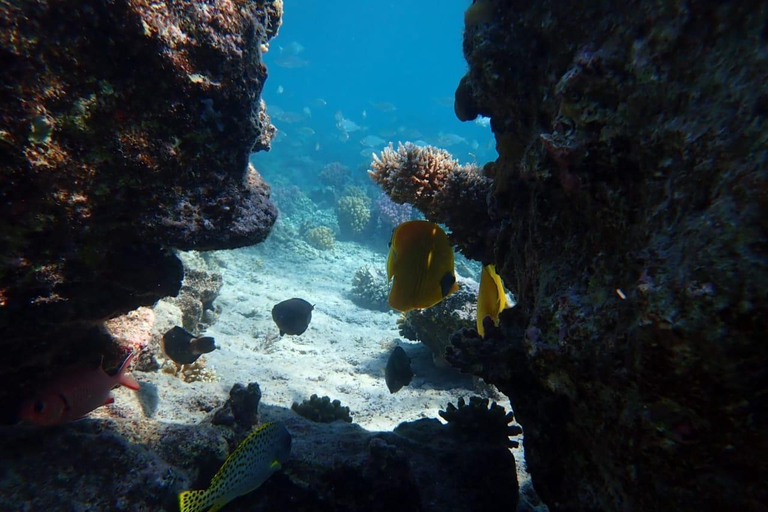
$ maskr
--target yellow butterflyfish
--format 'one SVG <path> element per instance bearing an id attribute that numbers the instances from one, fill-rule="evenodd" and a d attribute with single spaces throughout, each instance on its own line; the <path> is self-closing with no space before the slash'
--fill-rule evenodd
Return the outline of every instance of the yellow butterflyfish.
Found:
<path id="1" fill-rule="evenodd" d="M 402 312 L 431 307 L 458 289 L 454 269 L 454 253 L 448 237 L 439 225 L 428 221 L 416 220 L 403 223 L 396 227 L 393 232 L 387 264 L 387 278 L 393 281 L 389 296 L 389 303 L 392 308 Z"/>
<path id="2" fill-rule="evenodd" d="M 495 265 L 489 264 L 482 267 L 477 304 L 477 318 L 476 323 L 478 332 L 484 339 L 485 335 L 483 324 L 483 320 L 486 316 L 490 316 L 497 327 L 499 324 L 499 314 L 505 309 L 507 302 L 505 291 L 500 278 L 495 270 Z"/>

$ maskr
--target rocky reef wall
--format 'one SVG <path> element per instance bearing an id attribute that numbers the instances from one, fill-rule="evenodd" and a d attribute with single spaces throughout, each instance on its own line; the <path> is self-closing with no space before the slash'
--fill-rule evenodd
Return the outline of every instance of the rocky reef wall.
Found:
<path id="1" fill-rule="evenodd" d="M 257 243 L 266 237 L 277 215 L 266 184 L 248 162 L 250 152 L 268 149 L 274 130 L 260 97 L 267 73 L 261 57 L 281 24 L 281 0 L 161 3 L 123 0 L 114 2 L 13 2 L 0 5 L 0 60 L 4 65 L 0 96 L 0 254 L 0 403 L 3 414 L 13 419 L 14 401 L 56 371 L 90 356 L 96 366 L 101 353 L 109 364 L 117 360 L 116 348 L 100 326 L 100 321 L 178 293 L 183 267 L 168 248 L 197 249 L 231 248 Z"/>
<path id="2" fill-rule="evenodd" d="M 486 232 L 484 262 L 493 262 L 519 303 L 502 316 L 501 328 L 482 340 L 471 330 L 455 335 L 447 360 L 497 385 L 509 396 L 525 432 L 526 459 L 537 491 L 552 510 L 765 510 L 768 494 L 760 483 L 768 478 L 766 419 L 768 389 L 766 332 L 768 313 L 768 121 L 768 9 L 764 2 L 583 2 L 476 0 L 466 13 L 464 47 L 469 70 L 456 91 L 456 114 L 463 121 L 486 115 L 496 136 L 499 159 L 483 168 L 494 184 L 485 205 L 493 227 Z M 469 226 L 448 224 L 460 244 L 478 246 L 460 238 Z M 486 220 L 466 219 L 477 226 Z"/>

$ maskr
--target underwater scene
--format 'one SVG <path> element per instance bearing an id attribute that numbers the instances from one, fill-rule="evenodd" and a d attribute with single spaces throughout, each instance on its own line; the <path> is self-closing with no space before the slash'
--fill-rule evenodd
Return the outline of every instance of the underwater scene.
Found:
<path id="1" fill-rule="evenodd" d="M 366 2 L 297 0 L 79 1 L 0 2 L 0 195 L 0 511 L 526 512 L 768 511 L 768 58 L 768 5 L 759 1 L 514 2 L 510 0 L 442 0 Z"/>

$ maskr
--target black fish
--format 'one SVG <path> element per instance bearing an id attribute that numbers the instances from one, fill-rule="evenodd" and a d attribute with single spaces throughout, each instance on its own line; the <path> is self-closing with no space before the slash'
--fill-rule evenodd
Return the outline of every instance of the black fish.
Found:
<path id="1" fill-rule="evenodd" d="M 314 306 L 305 300 L 298 298 L 293 298 L 281 302 L 274 306 L 272 310 L 272 316 L 279 329 L 280 334 L 300 335 L 305 332 L 311 320 L 312 312 Z"/>
<path id="2" fill-rule="evenodd" d="M 211 352 L 216 349 L 214 337 L 197 337 L 177 325 L 163 335 L 163 349 L 167 356 L 178 364 L 193 364 L 202 354 Z"/>
<path id="3" fill-rule="evenodd" d="M 404 350 L 401 346 L 396 346 L 388 360 L 385 371 L 385 380 L 390 393 L 394 393 L 398 391 L 404 386 L 410 383 L 414 374 L 410 365 L 410 359 Z"/>

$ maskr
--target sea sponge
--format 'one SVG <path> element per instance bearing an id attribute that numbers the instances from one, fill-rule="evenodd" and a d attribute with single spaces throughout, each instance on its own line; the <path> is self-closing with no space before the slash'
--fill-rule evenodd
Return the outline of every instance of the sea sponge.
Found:
<path id="1" fill-rule="evenodd" d="M 370 200 L 366 195 L 344 195 L 338 201 L 335 208 L 341 233 L 344 237 L 355 238 L 362 234 L 369 225 L 371 217 Z"/>
<path id="2" fill-rule="evenodd" d="M 364 265 L 357 270 L 352 281 L 352 288 L 350 295 L 353 302 L 359 306 L 367 309 L 385 311 L 390 310 L 388 302 L 389 284 L 385 274 L 382 270 L 369 265 Z"/>
<path id="3" fill-rule="evenodd" d="M 319 397 L 314 393 L 309 400 L 305 400 L 300 404 L 294 402 L 290 408 L 300 415 L 312 421 L 326 423 L 330 423 L 337 420 L 342 420 L 348 422 L 352 422 L 349 407 L 341 406 L 340 400 L 332 400 L 327 396 Z"/>
<path id="4" fill-rule="evenodd" d="M 448 427 L 460 436 L 469 440 L 481 440 L 493 443 L 497 442 L 503 444 L 509 448 L 515 448 L 520 445 L 517 441 L 508 439 L 512 436 L 517 436 L 522 433 L 522 429 L 516 425 L 510 425 L 514 420 L 513 412 L 506 413 L 505 408 L 493 402 L 489 408 L 489 399 L 477 396 L 471 396 L 468 405 L 463 398 L 459 398 L 457 407 L 450 402 L 447 406 L 445 411 L 439 411 L 439 415 L 448 422 Z"/>
<path id="5" fill-rule="evenodd" d="M 335 236 L 333 230 L 326 226 L 319 226 L 307 230 L 303 238 L 313 247 L 320 250 L 329 250 L 333 248 L 335 244 Z"/>
<path id="6" fill-rule="evenodd" d="M 457 234 L 466 255 L 481 260 L 491 258 L 484 258 L 484 236 L 491 224 L 488 212 L 492 181 L 481 173 L 476 165 L 470 164 L 462 166 L 447 151 L 431 146 L 418 146 L 411 143 L 399 143 L 396 152 L 391 144 L 378 155 L 374 154 L 369 176 L 394 202 L 414 204 L 431 221 L 445 224 Z"/>

